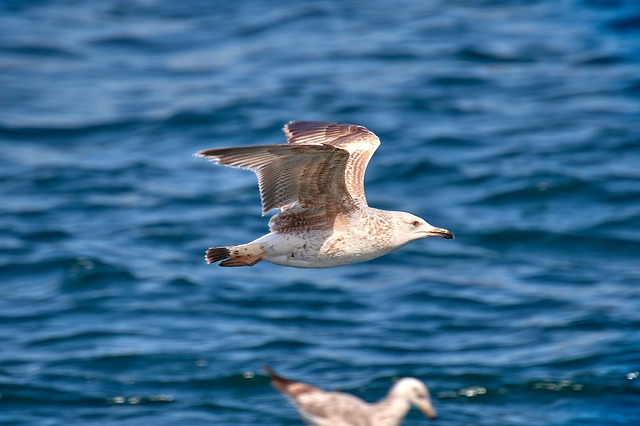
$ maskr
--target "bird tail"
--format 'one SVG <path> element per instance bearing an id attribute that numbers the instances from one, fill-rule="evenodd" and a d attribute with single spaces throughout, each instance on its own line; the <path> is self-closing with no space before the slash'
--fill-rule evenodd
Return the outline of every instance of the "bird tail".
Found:
<path id="1" fill-rule="evenodd" d="M 293 383 L 293 381 L 285 378 L 276 373 L 275 371 L 268 366 L 263 364 L 262 368 L 266 373 L 274 382 L 278 382 L 284 384 L 289 384 Z"/>
<path id="2" fill-rule="evenodd" d="M 262 368 L 272 380 L 271 383 L 275 388 L 284 394 L 290 397 L 294 397 L 299 395 L 303 393 L 311 392 L 316 389 L 311 386 L 302 382 L 298 382 L 282 377 L 269 367 L 263 364 Z"/>
<path id="3" fill-rule="evenodd" d="M 205 256 L 206 262 L 209 264 L 215 263 L 221 260 L 226 259 L 230 257 L 230 250 L 226 247 L 212 247 L 207 250 Z"/>
<path id="4" fill-rule="evenodd" d="M 272 380 L 271 385 L 281 392 L 285 394 L 289 394 L 290 393 L 289 389 L 295 382 L 291 380 L 285 378 L 281 376 L 269 367 L 263 364 L 262 368 Z"/>
<path id="5" fill-rule="evenodd" d="M 207 250 L 205 255 L 206 263 L 211 264 L 221 261 L 220 266 L 228 267 L 241 266 L 252 266 L 259 262 L 264 257 L 265 253 L 261 245 L 257 244 L 245 244 L 247 245 L 220 247 L 212 247 Z"/>

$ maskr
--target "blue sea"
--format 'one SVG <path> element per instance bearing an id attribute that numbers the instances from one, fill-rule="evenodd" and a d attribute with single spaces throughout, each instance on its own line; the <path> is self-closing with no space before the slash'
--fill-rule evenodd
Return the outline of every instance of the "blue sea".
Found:
<path id="1" fill-rule="evenodd" d="M 317 1 L 5 0 L 0 9 L 0 425 L 58 426 L 89 425 L 302 425 L 302 421 L 259 368 L 266 364 L 285 376 L 373 401 L 383 397 L 396 378 L 412 375 L 428 384 L 440 417 L 433 423 L 413 409 L 403 425 L 577 426 L 640 425 L 640 2 L 636 0 L 531 0 Z M 422 239 L 374 261 L 322 270 L 286 268 L 263 262 L 249 268 L 222 268 L 204 263 L 204 251 L 211 246 L 245 243 L 267 232 L 268 217 L 262 217 L 256 177 L 247 171 L 215 166 L 192 154 L 206 148 L 285 142 L 280 128 L 290 120 L 338 121 L 365 125 L 383 140 L 366 173 L 367 200 L 374 207 L 411 212 L 456 234 L 456 240 Z"/>

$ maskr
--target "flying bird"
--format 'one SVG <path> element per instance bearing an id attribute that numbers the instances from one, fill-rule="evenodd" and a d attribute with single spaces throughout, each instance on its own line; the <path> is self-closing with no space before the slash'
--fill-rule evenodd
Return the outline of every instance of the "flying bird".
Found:
<path id="1" fill-rule="evenodd" d="M 420 380 L 413 378 L 403 378 L 397 381 L 390 390 L 385 398 L 375 403 L 370 404 L 350 394 L 339 392 L 327 392 L 302 382 L 292 381 L 281 376 L 265 365 L 264 370 L 272 379 L 271 384 L 287 398 L 307 423 L 314 426 L 398 426 L 410 409 L 412 405 L 416 406 L 424 415 L 430 418 L 436 418 L 436 412 L 432 404 L 427 387 Z"/>
<path id="2" fill-rule="evenodd" d="M 414 240 L 431 237 L 454 238 L 453 233 L 446 229 L 433 226 L 421 218 L 406 212 L 383 210 L 369 207 L 365 195 L 363 179 L 368 162 L 381 142 L 374 133 L 359 125 L 310 121 L 291 121 L 283 127 L 288 143 L 211 149 L 201 151 L 196 154 L 218 164 L 250 170 L 256 173 L 258 177 L 263 216 L 275 208 L 281 210 L 269 220 L 270 233 L 246 244 L 208 248 L 204 259 L 210 264 L 221 261 L 220 266 L 251 266 L 263 260 L 279 265 L 303 268 L 326 268 L 371 260 L 390 252 Z"/>

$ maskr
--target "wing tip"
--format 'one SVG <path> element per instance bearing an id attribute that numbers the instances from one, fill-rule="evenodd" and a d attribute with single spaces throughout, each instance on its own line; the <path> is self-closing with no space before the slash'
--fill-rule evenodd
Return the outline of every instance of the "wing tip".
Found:
<path id="1" fill-rule="evenodd" d="M 192 155 L 195 157 L 208 158 L 212 160 L 216 158 L 214 157 L 217 157 L 217 155 L 212 154 L 212 151 L 215 151 L 215 149 L 206 149 L 197 152 Z"/>

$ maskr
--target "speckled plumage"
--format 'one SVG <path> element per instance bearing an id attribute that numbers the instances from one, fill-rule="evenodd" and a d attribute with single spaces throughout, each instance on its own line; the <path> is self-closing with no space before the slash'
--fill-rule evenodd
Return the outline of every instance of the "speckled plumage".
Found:
<path id="1" fill-rule="evenodd" d="M 362 126 L 347 124 L 308 121 L 293 121 L 284 126 L 287 144 L 264 145 L 204 150 L 196 154 L 219 164 L 252 170 L 258 175 L 263 215 L 274 209 L 282 210 L 269 221 L 270 233 L 244 245 L 209 248 L 206 255 L 207 263 L 221 262 L 220 266 L 250 266 L 262 260 L 285 266 L 312 268 L 330 267 L 371 260 L 398 248 L 413 240 L 434 236 L 451 239 L 453 235 L 450 231 L 432 226 L 422 219 L 408 213 L 379 210 L 368 206 L 365 195 L 363 179 L 367 164 L 380 143 L 377 136 Z"/>

